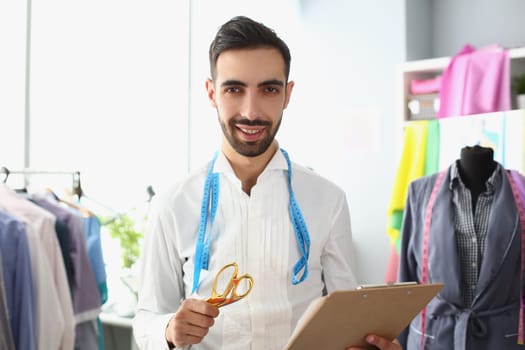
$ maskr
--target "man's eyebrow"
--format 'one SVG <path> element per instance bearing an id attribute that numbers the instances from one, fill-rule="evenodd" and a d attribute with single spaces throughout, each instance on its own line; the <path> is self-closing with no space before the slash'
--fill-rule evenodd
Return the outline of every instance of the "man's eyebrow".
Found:
<path id="1" fill-rule="evenodd" d="M 234 79 L 230 80 L 226 80 L 220 84 L 221 87 L 230 86 L 247 86 L 247 84 L 243 82 L 238 80 L 233 80 Z"/>
<path id="2" fill-rule="evenodd" d="M 231 79 L 230 80 L 226 80 L 221 83 L 220 85 L 221 87 L 234 86 L 241 86 L 246 87 L 247 85 L 248 84 L 239 80 Z M 257 85 L 258 87 L 267 86 L 271 85 L 284 86 L 284 82 L 280 80 L 276 79 L 271 79 L 258 83 Z"/>
<path id="3" fill-rule="evenodd" d="M 258 84 L 258 87 L 271 85 L 284 86 L 284 82 L 280 80 L 276 79 L 272 79 L 270 80 L 264 81 Z"/>

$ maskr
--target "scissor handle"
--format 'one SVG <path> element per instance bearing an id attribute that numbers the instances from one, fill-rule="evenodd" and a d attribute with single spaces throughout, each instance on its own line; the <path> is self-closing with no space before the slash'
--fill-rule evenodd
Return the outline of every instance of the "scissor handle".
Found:
<path id="1" fill-rule="evenodd" d="M 245 297 L 251 290 L 253 286 L 253 278 L 248 274 L 244 274 L 240 276 L 232 279 L 233 285 L 233 289 L 232 293 L 233 293 L 232 297 L 239 299 Z M 239 294 L 237 292 L 237 287 L 242 280 L 247 280 L 248 286 L 247 290 L 243 293 Z"/>
<path id="2" fill-rule="evenodd" d="M 212 287 L 212 297 L 207 299 L 208 302 L 218 307 L 224 306 L 239 300 L 246 296 L 251 290 L 253 286 L 253 279 L 249 274 L 244 274 L 238 277 L 237 275 L 238 271 L 238 267 L 237 263 L 233 262 L 223 266 L 218 272 L 213 282 Z M 229 280 L 223 291 L 220 293 L 217 292 L 217 284 L 219 283 L 220 277 L 225 270 L 233 267 L 234 271 Z M 237 287 L 241 280 L 247 280 L 248 285 L 248 289 L 239 295 L 237 292 Z"/>
<path id="3" fill-rule="evenodd" d="M 212 297 L 215 298 L 225 298 L 230 292 L 233 289 L 234 285 L 234 281 L 236 278 L 238 270 L 238 266 L 237 263 L 233 262 L 223 266 L 217 273 L 212 285 Z M 217 290 L 217 285 L 220 279 L 220 277 L 226 269 L 230 268 L 233 267 L 234 271 L 228 283 L 224 289 L 222 293 L 218 293 Z"/>

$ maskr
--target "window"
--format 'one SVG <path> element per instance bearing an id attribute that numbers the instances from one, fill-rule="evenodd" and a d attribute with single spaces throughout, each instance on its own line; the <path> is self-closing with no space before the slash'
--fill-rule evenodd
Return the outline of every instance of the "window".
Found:
<path id="1" fill-rule="evenodd" d="M 0 3 L 0 46 L 2 50 L 0 57 L 0 166 L 7 166 L 21 168 L 24 164 L 24 129 L 25 107 L 25 67 L 26 45 L 26 4 L 22 1 L 5 1 Z"/>
<path id="2" fill-rule="evenodd" d="M 187 142 L 188 30 L 188 9 L 185 3 L 165 0 L 143 1 L 111 1 L 99 0 L 84 2 L 51 0 L 44 2 L 34 2 L 32 12 L 31 100 L 31 167 L 41 169 L 80 170 L 84 190 L 87 195 L 120 211 L 130 208 L 147 198 L 146 187 L 150 185 L 157 190 L 187 171 L 186 146 Z"/>

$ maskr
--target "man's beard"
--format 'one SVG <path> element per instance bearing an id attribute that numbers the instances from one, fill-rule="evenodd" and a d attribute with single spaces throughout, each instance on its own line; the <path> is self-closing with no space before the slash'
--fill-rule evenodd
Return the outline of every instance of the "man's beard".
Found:
<path id="1" fill-rule="evenodd" d="M 276 125 L 273 129 L 273 125 L 271 122 L 259 120 L 252 120 L 242 117 L 235 117 L 230 120 L 227 127 L 225 123 L 219 117 L 219 121 L 224 135 L 234 150 L 241 155 L 248 157 L 256 157 L 264 153 L 271 145 L 279 129 L 282 118 L 282 113 Z M 255 126 L 256 125 L 265 126 L 268 132 L 266 137 L 256 142 L 248 142 L 238 139 L 232 131 L 237 129 L 237 125 Z"/>

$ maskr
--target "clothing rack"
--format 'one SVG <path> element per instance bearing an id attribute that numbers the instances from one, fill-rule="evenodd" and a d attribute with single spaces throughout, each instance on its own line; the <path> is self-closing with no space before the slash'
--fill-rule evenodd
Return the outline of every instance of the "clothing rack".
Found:
<path id="1" fill-rule="evenodd" d="M 5 183 L 11 174 L 19 174 L 25 176 L 25 183 L 27 187 L 28 181 L 27 176 L 34 175 L 42 175 L 40 174 L 49 175 L 68 175 L 72 176 L 72 186 L 73 194 L 80 198 L 83 194 L 80 179 L 80 171 L 59 171 L 39 170 L 27 168 L 18 170 L 10 170 L 6 166 L 0 167 L 0 174 L 5 174 L 3 181 Z"/>

